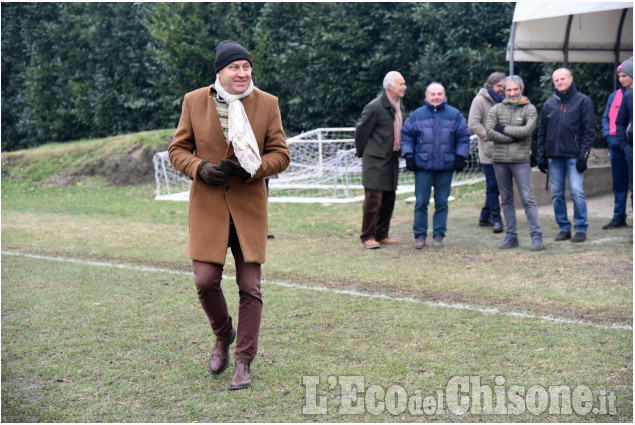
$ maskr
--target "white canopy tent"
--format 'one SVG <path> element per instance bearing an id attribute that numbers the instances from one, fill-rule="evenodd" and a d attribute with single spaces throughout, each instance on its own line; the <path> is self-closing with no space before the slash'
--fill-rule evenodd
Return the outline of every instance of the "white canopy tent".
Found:
<path id="1" fill-rule="evenodd" d="M 560 62 L 566 66 L 570 63 L 613 63 L 617 65 L 633 55 L 633 2 L 543 2 L 524 1 L 516 3 L 507 54 L 507 59 L 510 64 L 510 74 L 513 74 L 514 62 Z"/>

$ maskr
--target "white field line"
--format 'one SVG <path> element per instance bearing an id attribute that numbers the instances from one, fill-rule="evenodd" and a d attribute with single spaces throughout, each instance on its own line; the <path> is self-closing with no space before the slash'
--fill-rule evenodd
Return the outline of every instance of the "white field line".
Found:
<path id="1" fill-rule="evenodd" d="M 292 283 L 270 281 L 263 278 L 263 283 L 282 287 L 330 293 L 358 297 L 381 299 L 396 302 L 403 302 L 424 305 L 431 308 L 445 308 L 462 310 L 474 312 L 532 319 L 538 319 L 557 323 L 572 324 L 595 327 L 602 329 L 633 330 L 633 326 L 617 323 L 607 325 L 586 321 L 563 318 L 545 315 L 537 315 L 525 312 L 505 311 L 490 307 L 481 307 L 464 304 L 426 301 L 411 297 L 394 297 L 379 293 L 368 293 L 352 290 L 346 290 Z M 2 255 L 14 256 L 37 259 L 70 263 L 81 265 L 116 268 L 130 270 L 171 274 L 192 275 L 192 272 L 179 271 L 175 270 L 112 263 L 91 261 L 61 257 L 53 257 L 10 251 L 2 251 Z M 234 276 L 223 276 L 224 279 L 235 280 Z"/>

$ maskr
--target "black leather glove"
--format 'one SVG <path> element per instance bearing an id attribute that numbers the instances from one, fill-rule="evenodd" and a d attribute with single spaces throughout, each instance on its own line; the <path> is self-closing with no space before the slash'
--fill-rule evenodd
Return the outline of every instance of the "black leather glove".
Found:
<path id="1" fill-rule="evenodd" d="M 496 125 L 494 129 L 496 131 L 500 133 L 504 133 L 505 126 L 504 128 L 504 126 Z"/>
<path id="2" fill-rule="evenodd" d="M 221 169 L 230 176 L 236 177 L 242 179 L 247 179 L 251 177 L 251 174 L 241 167 L 239 163 L 226 159 L 222 159 L 220 163 Z"/>
<path id="3" fill-rule="evenodd" d="M 587 159 L 585 158 L 578 158 L 576 164 L 576 168 L 579 173 L 583 173 L 587 168 Z"/>
<path id="4" fill-rule="evenodd" d="M 413 157 L 409 157 L 405 159 L 406 161 L 406 169 L 410 171 L 414 172 L 416 168 L 415 163 L 415 161 Z"/>
<path id="5" fill-rule="evenodd" d="M 543 158 L 539 158 L 537 162 L 537 165 L 540 171 L 541 172 L 545 174 L 546 174 L 548 166 L 548 162 L 547 160 Z"/>
<path id="6" fill-rule="evenodd" d="M 203 161 L 199 166 L 198 171 L 198 178 L 204 182 L 210 185 L 219 185 L 223 183 L 228 179 L 229 175 L 225 172 L 218 166 L 211 163 L 207 161 Z"/>
<path id="7" fill-rule="evenodd" d="M 454 170 L 458 172 L 462 171 L 465 167 L 465 158 L 459 155 L 456 155 L 455 160 L 454 166 Z"/>

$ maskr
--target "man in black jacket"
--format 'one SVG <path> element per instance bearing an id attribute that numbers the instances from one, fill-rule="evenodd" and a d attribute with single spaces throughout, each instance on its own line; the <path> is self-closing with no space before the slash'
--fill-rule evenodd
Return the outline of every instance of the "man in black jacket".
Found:
<path id="1" fill-rule="evenodd" d="M 542 108 L 537 140 L 538 148 L 538 166 L 541 172 L 546 173 L 548 167 L 555 218 L 561 231 L 554 240 L 559 241 L 569 239 L 573 242 L 582 242 L 586 240 L 587 224 L 587 208 L 583 185 L 583 174 L 587 167 L 587 160 L 595 138 L 595 120 L 593 103 L 589 97 L 577 91 L 573 83 L 573 76 L 567 68 L 561 68 L 554 71 L 552 78 L 555 89 L 551 98 L 545 102 Z M 574 207 L 574 221 L 575 235 L 571 239 L 571 223 L 568 218 L 565 196 L 565 176 L 568 181 L 570 192 Z"/>

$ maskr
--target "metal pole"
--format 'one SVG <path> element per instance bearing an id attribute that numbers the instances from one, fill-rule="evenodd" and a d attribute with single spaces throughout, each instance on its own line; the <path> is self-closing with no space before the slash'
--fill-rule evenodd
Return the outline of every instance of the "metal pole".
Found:
<path id="1" fill-rule="evenodd" d="M 563 49 L 564 57 L 564 67 L 567 68 L 568 66 L 569 43 L 570 32 L 573 18 L 573 15 L 569 15 L 567 25 Z"/>
<path id="2" fill-rule="evenodd" d="M 516 22 L 512 22 L 510 37 L 510 41 L 508 45 L 509 54 L 510 56 L 509 75 L 514 75 L 514 46 L 515 38 L 516 26 Z"/>
<path id="3" fill-rule="evenodd" d="M 319 176 L 322 176 L 324 171 L 323 166 L 323 157 L 322 140 L 323 140 L 321 131 L 318 131 L 318 145 L 319 165 Z"/>
<path id="4" fill-rule="evenodd" d="M 617 68 L 620 62 L 619 56 L 621 47 L 621 36 L 625 19 L 628 9 L 623 9 L 618 27 L 616 38 L 616 42 L 614 51 L 615 53 L 615 64 L 614 68 Z M 619 86 L 617 74 L 618 73 L 614 73 L 614 92 Z"/>

